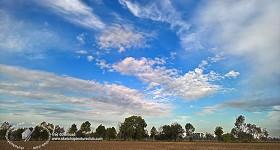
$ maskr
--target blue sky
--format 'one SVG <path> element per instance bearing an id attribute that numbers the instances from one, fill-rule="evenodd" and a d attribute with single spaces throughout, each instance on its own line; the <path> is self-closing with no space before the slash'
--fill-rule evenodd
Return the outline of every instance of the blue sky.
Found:
<path id="1" fill-rule="evenodd" d="M 242 115 L 246 116 L 246 121 L 268 129 L 271 136 L 280 136 L 280 58 L 280 36 L 279 1 L 246 0 L 242 1 L 204 1 L 182 0 L 129 1 L 125 0 L 114 1 L 90 0 L 83 1 L 73 0 L 62 0 L 58 1 L 46 0 L 37 1 L 13 0 L 0 0 L 0 94 L 1 107 L 0 112 L 0 122 L 7 121 L 12 123 L 45 121 L 60 125 L 67 128 L 73 123 L 79 124 L 89 119 L 94 128 L 101 123 L 107 126 L 116 126 L 127 117 L 134 115 L 140 115 L 147 121 L 149 131 L 152 126 L 158 127 L 175 122 L 184 125 L 189 122 L 195 126 L 197 132 L 213 132 L 216 126 L 223 126 L 225 132 L 230 132 L 236 117 Z"/>

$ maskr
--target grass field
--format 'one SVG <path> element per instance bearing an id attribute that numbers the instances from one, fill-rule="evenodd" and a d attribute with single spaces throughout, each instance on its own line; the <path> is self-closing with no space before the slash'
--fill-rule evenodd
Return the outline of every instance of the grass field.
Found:
<path id="1" fill-rule="evenodd" d="M 143 142 L 121 141 L 49 141 L 51 142 L 41 149 L 56 150 L 80 150 L 78 149 L 85 150 L 147 150 L 183 150 L 187 149 L 200 150 L 245 150 L 243 149 L 250 150 L 280 150 L 280 143 L 232 143 L 198 142 Z M 16 144 L 23 146 L 27 149 L 42 143 L 38 142 L 32 141 L 30 142 L 24 143 L 22 142 Z M 0 141 L 0 149 L 2 150 L 15 149 L 5 141 Z"/>

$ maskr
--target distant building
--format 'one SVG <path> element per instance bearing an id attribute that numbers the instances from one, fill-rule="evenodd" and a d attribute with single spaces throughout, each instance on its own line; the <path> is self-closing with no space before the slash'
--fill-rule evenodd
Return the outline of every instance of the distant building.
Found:
<path id="1" fill-rule="evenodd" d="M 193 137 L 192 135 L 193 139 L 197 139 L 196 140 L 205 138 L 204 133 L 193 133 Z"/>

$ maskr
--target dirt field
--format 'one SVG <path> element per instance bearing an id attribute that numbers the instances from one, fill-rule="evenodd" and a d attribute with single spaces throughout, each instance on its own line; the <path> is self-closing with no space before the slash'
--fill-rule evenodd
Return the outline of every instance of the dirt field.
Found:
<path id="1" fill-rule="evenodd" d="M 246 149 L 247 150 L 280 150 L 280 143 L 224 143 L 202 142 L 145 142 L 111 141 L 49 141 L 51 142 L 41 149 L 50 150 L 80 150 L 78 149 L 85 150 L 147 150 L 145 149 L 152 150 L 183 150 L 187 149 L 200 150 L 242 150 Z M 15 149 L 5 141 L 0 141 L 0 149 L 3 150 Z M 33 149 L 31 148 L 40 142 L 29 142 L 24 144 L 22 143 L 17 143 L 17 144 L 25 147 L 25 149 Z"/>

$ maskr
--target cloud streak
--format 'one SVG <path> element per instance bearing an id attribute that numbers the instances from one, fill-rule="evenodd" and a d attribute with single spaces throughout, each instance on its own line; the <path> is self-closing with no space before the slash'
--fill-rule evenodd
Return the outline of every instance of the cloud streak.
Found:
<path id="1" fill-rule="evenodd" d="M 250 112 L 263 111 L 279 111 L 280 101 L 280 99 L 278 98 L 269 98 L 271 99 L 266 99 L 248 100 L 236 100 L 226 101 L 222 103 L 211 106 L 207 106 L 201 111 L 197 113 L 200 115 L 202 115 L 213 114 L 216 110 L 227 107 Z"/>
<path id="2" fill-rule="evenodd" d="M 279 91 L 280 75 L 280 59 L 277 57 L 280 56 L 279 46 L 280 32 L 279 28 L 280 24 L 280 20 L 277 14 L 279 13 L 280 2 L 274 0 L 267 2 L 259 0 L 255 1 L 251 0 L 245 1 L 211 1 L 204 3 L 198 11 L 198 15 L 192 17 L 196 21 L 199 28 L 195 31 L 197 34 L 196 38 L 199 40 L 208 39 L 211 44 L 219 47 L 219 49 L 223 50 L 225 55 L 232 57 L 238 57 L 237 63 L 242 58 L 247 61 L 242 62 L 250 66 L 250 73 L 245 82 L 245 84 L 250 85 L 255 90 L 262 90 L 268 88 L 276 88 L 275 91 Z"/>
<path id="3" fill-rule="evenodd" d="M 50 30 L 48 30 L 47 26 L 39 24 L 32 25 L 32 24 L 19 20 L 12 16 L 7 11 L 0 9 L 0 50 L 5 53 L 2 54 L 14 53 L 13 54 L 19 53 L 22 54 L 22 53 L 37 54 L 42 56 L 41 52 L 55 47 L 55 49 L 61 49 L 67 47 L 68 42 L 56 33 Z"/>
<path id="4" fill-rule="evenodd" d="M 88 6 L 82 2 L 78 0 L 64 0 L 56 1 L 48 0 L 44 0 L 39 2 L 38 3 L 44 6 L 46 6 L 50 8 L 56 13 L 67 20 L 75 24 L 79 25 L 92 29 L 102 29 L 106 26 L 105 25 L 99 18 L 99 17 L 94 14 L 92 8 Z"/>
<path id="5" fill-rule="evenodd" d="M 67 76 L 61 76 L 48 72 L 33 70 L 12 66 L 0 65 L 1 83 L 0 92 L 2 96 L 15 97 L 19 97 L 25 99 L 29 99 L 24 101 L 27 105 L 23 105 L 22 111 L 27 111 L 28 114 L 35 115 L 40 111 L 43 117 L 49 117 L 54 118 L 66 116 L 73 118 L 79 118 L 82 113 L 91 118 L 96 116 L 96 113 L 102 114 L 104 120 L 108 120 L 115 121 L 119 118 L 129 115 L 142 115 L 148 117 L 159 117 L 168 116 L 173 107 L 170 104 L 160 103 L 147 98 L 145 94 L 140 91 L 123 86 L 114 84 L 101 84 L 97 82 L 89 81 L 84 80 Z M 15 113 L 10 110 L 18 110 L 17 106 L 11 105 L 6 109 L 11 113 Z M 33 109 L 30 105 L 36 105 L 37 109 Z M 80 111 L 81 113 L 72 113 L 72 111 Z M 60 114 L 59 116 L 54 115 L 56 112 Z M 47 106 L 43 108 L 42 103 Z M 5 101 L 1 99 L 1 103 Z M 50 108 L 53 108 L 50 112 Z M 82 117 L 84 120 L 86 117 Z M 102 119 L 102 118 L 95 118 L 98 119 Z"/>
<path id="6" fill-rule="evenodd" d="M 125 7 L 135 16 L 141 18 L 149 19 L 154 21 L 163 22 L 169 23 L 172 30 L 175 30 L 180 40 L 180 43 L 182 47 L 188 50 L 193 49 L 198 49 L 202 48 L 202 47 L 201 43 L 197 40 L 196 39 L 196 33 L 193 33 L 189 34 L 189 29 L 191 25 L 182 19 L 181 14 L 172 6 L 172 2 L 168 0 L 158 1 L 153 1 L 145 5 L 141 5 L 136 2 L 135 3 L 128 0 L 119 0 L 119 3 Z"/>

